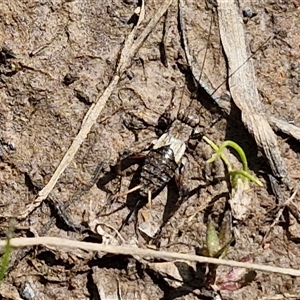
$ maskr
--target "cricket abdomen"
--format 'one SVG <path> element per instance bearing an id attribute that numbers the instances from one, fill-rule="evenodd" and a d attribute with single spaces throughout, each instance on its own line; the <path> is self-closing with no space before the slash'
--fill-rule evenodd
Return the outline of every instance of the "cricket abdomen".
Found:
<path id="1" fill-rule="evenodd" d="M 156 149 L 152 149 L 148 154 L 145 160 L 145 162 L 142 168 L 140 178 L 140 182 L 142 186 L 140 190 L 140 196 L 147 197 L 149 190 L 152 195 L 157 193 L 161 191 L 169 182 L 174 176 L 175 172 L 179 165 L 176 163 L 171 145 L 167 145 Z"/>

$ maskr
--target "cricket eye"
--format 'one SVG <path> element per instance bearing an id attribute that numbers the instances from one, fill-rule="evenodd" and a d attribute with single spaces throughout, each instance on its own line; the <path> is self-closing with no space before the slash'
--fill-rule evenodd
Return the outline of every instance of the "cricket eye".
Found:
<path id="1" fill-rule="evenodd" d="M 158 125 L 159 129 L 163 130 L 164 131 L 168 129 L 172 123 L 172 118 L 171 113 L 166 111 L 166 112 L 161 115 L 158 121 Z"/>

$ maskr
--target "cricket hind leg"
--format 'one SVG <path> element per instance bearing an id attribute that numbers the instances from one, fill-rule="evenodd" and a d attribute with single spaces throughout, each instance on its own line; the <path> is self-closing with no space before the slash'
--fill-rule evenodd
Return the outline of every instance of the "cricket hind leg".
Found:
<path id="1" fill-rule="evenodd" d="M 141 188 L 141 185 L 139 185 L 142 166 L 139 166 L 138 170 L 135 172 L 129 186 L 129 191 L 128 189 L 127 194 L 126 202 L 127 203 L 123 204 L 124 209 L 126 206 L 129 210 L 129 212 L 126 217 L 122 222 L 121 226 L 119 227 L 118 232 L 119 232 L 127 225 L 129 225 L 131 219 L 134 215 L 135 222 L 134 227 L 135 225 L 135 230 L 136 234 L 138 232 L 137 227 L 137 215 L 139 210 L 147 204 L 147 198 L 144 197 L 140 195 L 139 189 Z"/>
<path id="2" fill-rule="evenodd" d="M 170 180 L 167 185 L 167 198 L 165 206 L 164 204 L 163 212 L 161 218 L 160 224 L 155 225 L 151 226 L 145 226 L 139 227 L 141 234 L 147 241 L 159 248 L 159 243 L 161 235 L 165 226 L 174 215 L 181 205 L 183 200 L 182 196 L 183 184 L 181 173 L 183 172 L 183 165 L 176 169 L 174 176 Z M 151 235 L 149 231 L 144 231 L 147 227 L 151 228 Z M 145 223 L 149 223 L 149 221 L 145 221 Z"/>
<path id="3" fill-rule="evenodd" d="M 148 204 L 150 210 L 152 209 L 151 205 L 152 199 L 154 199 L 164 188 L 164 186 L 158 190 L 153 193 L 149 192 L 145 195 L 144 196 L 145 192 L 141 194 L 139 190 L 137 190 L 127 195 L 126 204 L 130 211 L 127 216 L 122 223 L 122 224 L 119 230 L 122 230 L 127 224 L 128 226 L 130 222 L 132 217 L 134 216 L 134 221 L 135 231 L 137 235 L 141 234 L 141 231 L 139 230 L 138 223 L 138 214 L 140 210 L 141 209 Z M 129 191 L 135 189 L 131 187 L 139 187 L 142 165 L 140 167 L 134 175 L 134 176 L 131 181 L 131 183 L 129 187 Z M 170 197 L 170 192 L 168 192 L 169 203 L 170 203 L 170 198 L 174 200 L 174 196 Z M 174 189 L 170 190 L 174 191 Z M 176 185 L 175 182 L 174 185 Z"/>
<path id="4" fill-rule="evenodd" d="M 125 150 L 121 153 L 119 153 L 119 157 L 117 162 L 115 165 L 111 166 L 109 171 L 105 173 L 103 177 L 99 178 L 99 179 L 97 183 L 97 187 L 105 192 L 110 195 L 110 197 L 116 196 L 121 193 L 120 192 L 122 177 L 131 175 L 131 174 L 135 172 L 130 169 L 133 165 L 138 164 L 140 164 L 141 160 L 143 160 L 145 156 L 145 154 L 128 153 L 130 152 L 126 150 Z M 106 186 L 110 183 L 117 178 L 118 182 L 117 187 L 117 191 L 112 191 Z"/>
<path id="5" fill-rule="evenodd" d="M 134 215 L 135 224 L 134 224 L 136 235 L 138 231 L 137 217 L 138 213 L 138 212 L 147 202 L 145 198 L 138 200 L 135 205 L 130 211 L 126 217 L 123 221 L 121 225 L 118 230 L 119 233 L 126 225 L 129 225 L 129 223 L 133 215 Z"/>
<path id="6" fill-rule="evenodd" d="M 119 189 L 118 192 L 113 194 L 109 191 L 110 195 L 106 205 L 98 214 L 98 217 L 102 217 L 111 215 L 125 208 L 132 210 L 136 207 L 137 200 L 136 200 L 139 195 L 139 189 L 142 187 L 139 183 L 139 179 L 141 167 L 141 161 L 144 161 L 146 153 L 131 153 L 125 152 L 121 154 L 121 157 L 117 164 L 118 165 L 113 166 L 111 171 L 106 174 L 99 180 L 97 184 L 98 188 L 103 190 L 107 192 L 105 186 L 111 178 L 119 178 L 120 182 L 118 186 Z M 121 183 L 123 176 L 127 177 L 133 174 L 128 190 L 124 192 L 121 192 L 122 182 Z M 115 202 L 120 202 L 120 206 L 108 212 L 107 211 Z M 136 164 L 140 164 L 137 170 L 135 169 L 133 170 L 129 168 Z M 120 198 L 126 197 L 125 202 L 120 200 Z"/>

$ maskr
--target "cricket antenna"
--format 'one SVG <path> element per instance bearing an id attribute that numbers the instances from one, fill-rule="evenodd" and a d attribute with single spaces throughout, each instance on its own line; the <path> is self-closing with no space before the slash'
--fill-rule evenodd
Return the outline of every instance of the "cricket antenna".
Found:
<path id="1" fill-rule="evenodd" d="M 198 78 L 198 82 L 196 92 L 198 91 L 203 72 L 207 55 L 208 51 L 208 49 L 210 41 L 211 34 L 212 30 L 212 26 L 213 22 L 214 14 L 211 14 L 210 26 L 209 29 L 207 43 L 205 49 L 204 57 L 202 63 L 199 76 Z"/>
<path id="2" fill-rule="evenodd" d="M 198 91 L 200 90 L 201 86 L 200 82 L 204 71 L 204 68 L 208 52 L 212 30 L 214 15 L 212 12 L 211 17 L 209 29 L 207 41 L 203 58 L 201 66 L 200 73 L 198 77 L 198 81 L 193 75 L 194 81 L 194 85 L 196 88 L 192 94 L 197 95 Z M 186 29 L 185 30 L 185 25 L 183 20 L 184 18 L 183 13 L 181 8 L 183 5 L 182 0 L 178 0 L 178 5 L 179 17 L 178 15 L 179 21 L 179 25 L 181 33 L 182 31 L 182 36 L 181 34 L 183 48 L 185 49 L 185 54 L 186 52 L 186 48 L 188 43 L 185 36 L 184 32 Z M 189 66 L 191 67 L 190 64 L 189 59 L 187 54 L 186 53 L 186 58 Z M 216 6 L 215 2 L 211 2 L 211 0 L 208 1 L 215 7 Z M 183 87 L 181 98 L 183 97 L 184 89 Z M 190 106 L 192 101 L 192 96 L 190 100 L 189 106 Z M 181 107 L 181 103 L 179 109 L 180 112 Z"/>
<path id="3" fill-rule="evenodd" d="M 189 41 L 189 37 L 187 28 L 185 20 L 187 17 L 187 10 L 185 6 L 184 0 L 179 0 L 179 26 L 181 34 L 181 39 L 182 45 L 184 49 L 187 61 L 192 73 L 194 82 L 195 90 L 193 94 L 198 94 L 201 90 L 205 91 L 206 95 L 213 98 L 216 103 L 219 97 L 218 92 L 222 86 L 227 83 L 228 79 L 233 75 L 241 68 L 261 50 L 268 42 L 274 38 L 274 35 L 269 36 L 246 60 L 235 70 L 231 70 L 227 71 L 227 76 L 221 82 L 219 81 L 214 87 L 214 80 L 209 79 L 210 76 L 205 71 L 209 66 L 205 65 L 208 58 L 209 58 L 210 54 L 209 48 L 211 44 L 214 37 L 212 34 L 213 30 L 215 15 L 215 11 L 217 14 L 217 4 L 215 0 L 206 0 L 206 10 L 209 10 L 213 13 L 209 16 L 210 22 L 208 30 L 208 35 L 205 42 L 205 49 L 201 49 L 201 57 L 199 60 L 199 54 L 197 60 L 191 51 L 195 51 L 189 45 L 194 41 Z M 196 38 L 194 34 L 191 38 Z M 205 82 L 203 82 L 203 76 L 204 78 Z M 226 56 L 225 58 L 225 64 L 226 62 Z"/>
<path id="4" fill-rule="evenodd" d="M 252 58 L 262 49 L 264 45 L 266 45 L 273 37 L 274 39 L 274 35 L 271 35 L 248 57 L 246 61 L 245 61 L 235 70 L 229 74 L 228 75 L 226 79 L 222 82 L 219 85 L 210 95 L 211 96 L 213 96 L 219 89 L 220 88 L 225 84 L 228 79 L 229 78 L 233 75 L 239 70 Z M 202 71 L 201 72 L 202 74 Z"/>

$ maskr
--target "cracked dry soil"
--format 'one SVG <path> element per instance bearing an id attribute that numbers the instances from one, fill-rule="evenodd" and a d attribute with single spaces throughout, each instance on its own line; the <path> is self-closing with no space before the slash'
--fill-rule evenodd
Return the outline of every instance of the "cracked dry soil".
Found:
<path id="1" fill-rule="evenodd" d="M 75 224 L 87 223 L 91 226 L 97 224 L 99 239 L 93 242 L 134 245 L 184 253 L 194 253 L 205 244 L 206 227 L 209 217 L 218 225 L 227 206 L 228 186 L 222 181 L 215 183 L 210 179 L 224 175 L 223 164 L 207 165 L 205 161 L 213 154 L 204 142 L 200 141 L 195 149 L 187 151 L 187 164 L 181 179 L 183 187 L 196 192 L 178 204 L 179 195 L 173 182 L 154 198 L 151 210 L 146 205 L 130 218 L 120 233 L 116 233 L 130 212 L 130 204 L 138 195 L 134 194 L 113 199 L 113 194 L 125 192 L 134 186 L 139 165 L 135 163 L 122 172 L 121 180 L 114 172 L 121 153 L 138 153 L 157 138 L 154 126 L 169 104 L 173 96 L 186 106 L 191 103 L 199 111 L 202 132 L 218 144 L 225 140 L 233 140 L 243 147 L 249 161 L 250 170 L 264 182 L 263 189 L 251 185 L 252 202 L 246 220 L 234 222 L 235 242 L 231 244 L 226 258 L 238 260 L 250 255 L 258 263 L 300 269 L 299 224 L 291 215 L 285 214 L 271 231 L 263 248 L 262 241 L 276 215 L 278 203 L 268 180 L 269 168 L 250 135 L 242 125 L 239 112 L 227 117 L 216 107 L 210 97 L 201 95 L 196 96 L 182 46 L 178 23 L 178 5 L 174 0 L 168 11 L 143 45 L 127 70 L 73 161 L 60 178 L 51 195 L 63 204 L 90 183 L 97 165 L 104 163 L 103 177 L 66 210 Z M 2 0 L 0 7 L 0 159 L 1 195 L 0 199 L 1 237 L 5 238 L 10 223 L 8 216 L 18 216 L 24 211 L 24 207 L 34 200 L 40 188 L 46 185 L 81 126 L 83 118 L 98 94 L 103 91 L 113 76 L 119 53 L 132 27 L 128 23 L 139 1 L 81 1 L 14 1 Z M 165 266 L 162 262 L 118 255 L 103 255 L 78 250 L 70 251 L 40 247 L 25 251 L 13 250 L 9 272 L 1 286 L 0 293 L 2 299 L 206 299 L 201 291 L 204 276 L 195 265 L 174 268 L 175 264 Z M 300 54 L 299 1 L 268 1 L 264 3 L 251 3 L 251 9 L 258 14 L 243 19 L 250 49 L 253 53 L 270 35 L 274 36 L 252 58 L 255 65 L 258 88 L 267 112 L 283 119 L 299 124 L 299 102 Z M 226 75 L 218 67 L 223 57 L 217 25 L 217 16 L 208 4 L 193 0 L 187 0 L 187 29 L 195 62 L 204 67 L 204 73 L 211 74 L 211 84 L 216 88 L 221 82 L 224 89 Z M 296 278 L 276 274 L 257 272 L 250 282 L 234 291 L 221 290 L 222 299 L 300 299 L 300 280 Z M 14 237 L 39 235 L 55 212 L 46 201 L 26 219 L 14 224 Z M 297 185 L 299 178 L 299 141 L 282 134 L 277 134 L 278 142 L 292 180 Z M 89 236 L 70 231 L 58 220 L 43 234 L 81 240 L 92 240 Z M 163 1 L 146 1 L 146 15 L 143 24 L 147 24 Z M 125 125 L 129 116 L 133 116 L 143 124 L 143 129 L 132 131 Z M 154 241 L 148 234 L 159 230 L 160 234 Z M 228 272 L 228 268 L 218 267 L 218 275 Z M 109 214 L 124 203 L 128 204 L 125 208 Z M 247 3 L 240 1 L 241 11 L 247 9 Z M 207 47 L 206 64 L 201 62 Z M 293 202 L 299 207 L 298 194 Z M 209 35 L 210 22 L 214 23 Z M 177 269 L 181 276 L 176 280 Z"/>

